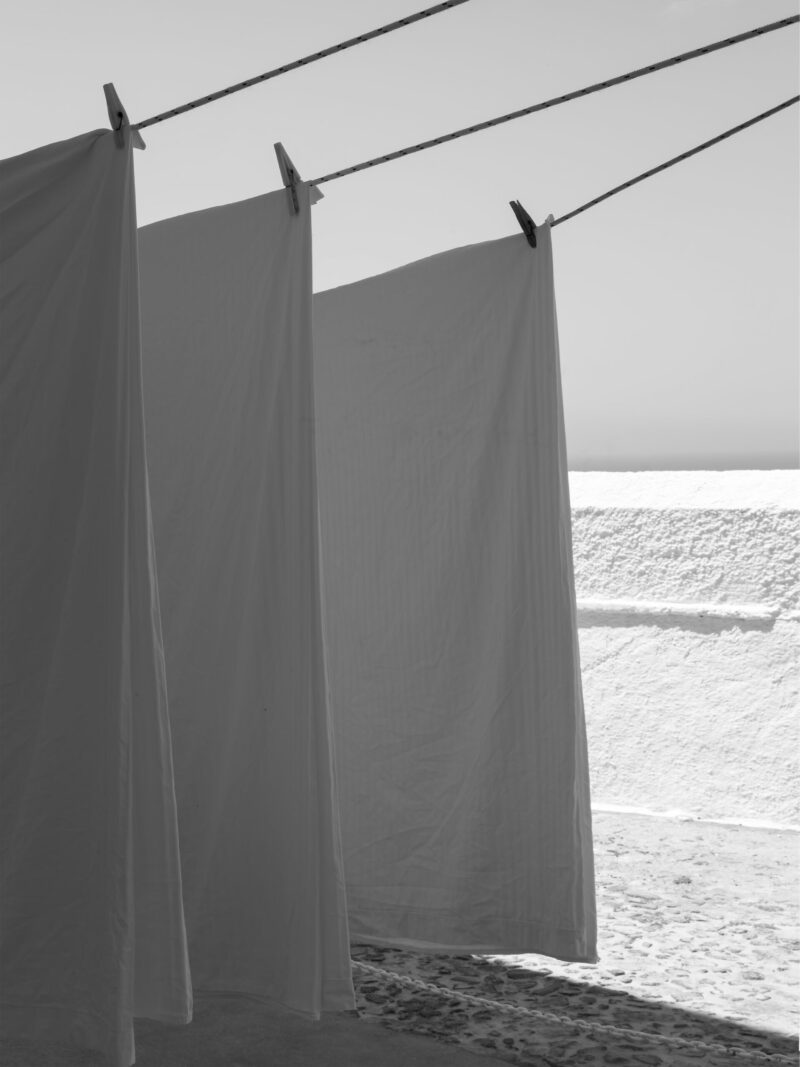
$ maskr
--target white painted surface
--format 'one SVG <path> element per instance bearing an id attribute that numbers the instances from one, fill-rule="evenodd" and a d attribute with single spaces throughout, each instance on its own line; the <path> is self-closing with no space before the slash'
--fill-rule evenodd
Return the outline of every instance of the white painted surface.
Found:
<path id="1" fill-rule="evenodd" d="M 683 812 L 687 817 L 796 824 L 800 821 L 798 740 L 800 604 L 800 471 L 656 472 L 570 473 L 574 552 L 593 803 Z"/>
<path id="2" fill-rule="evenodd" d="M 777 617 L 781 609 L 773 605 L 720 603 L 684 603 L 657 601 L 584 598 L 577 601 L 579 619 L 586 624 L 594 616 L 621 616 L 626 617 L 635 616 L 666 619 L 689 618 L 701 619 L 706 618 L 748 620 L 767 620 Z"/>
<path id="3" fill-rule="evenodd" d="M 591 508 L 680 509 L 729 510 L 800 510 L 800 469 L 779 470 L 681 471 L 570 471 L 569 480 L 572 506 L 583 511 Z"/>

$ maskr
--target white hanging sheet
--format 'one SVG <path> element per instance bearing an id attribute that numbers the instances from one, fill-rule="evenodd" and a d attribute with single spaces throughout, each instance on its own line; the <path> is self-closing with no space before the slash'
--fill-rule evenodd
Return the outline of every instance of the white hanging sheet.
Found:
<path id="1" fill-rule="evenodd" d="M 2 546 L 0 754 L 0 1030 L 4 1037 L 67 1041 L 97 1049 L 119 1067 L 134 1062 L 133 1015 L 185 1023 L 191 1019 L 191 993 L 182 906 L 176 812 L 144 446 L 134 190 L 130 141 L 118 148 L 111 131 L 97 131 L 0 162 L 0 542 Z"/>
<path id="2" fill-rule="evenodd" d="M 430 949 L 538 953 L 573 961 L 596 961 L 595 900 L 588 769 L 577 637 L 566 461 L 549 225 L 540 227 L 535 251 L 520 236 L 458 249 L 314 297 L 317 444 L 328 649 L 351 937 L 356 941 L 388 942 Z"/>
<path id="3" fill-rule="evenodd" d="M 174 747 L 187 928 L 195 989 L 262 996 L 309 1013 L 354 1007 L 327 698 L 319 582 L 319 553 L 313 415 L 309 188 L 300 188 L 300 214 L 291 214 L 286 191 L 163 221 L 140 229 L 144 378 L 148 451 Z"/>

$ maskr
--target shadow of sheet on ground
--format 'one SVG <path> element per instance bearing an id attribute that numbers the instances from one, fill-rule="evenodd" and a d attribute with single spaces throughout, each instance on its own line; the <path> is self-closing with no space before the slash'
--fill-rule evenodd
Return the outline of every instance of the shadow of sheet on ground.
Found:
<path id="1" fill-rule="evenodd" d="M 453 1044 L 446 1046 L 419 1034 L 388 1031 L 372 1018 L 359 1018 L 356 1012 L 329 1013 L 316 1022 L 308 1017 L 251 996 L 197 995 L 194 1018 L 189 1025 L 171 1025 L 136 1019 L 136 1067 L 474 1067 L 500 1067 L 500 1058 L 478 1059 L 469 1049 Z M 108 1067 L 109 1060 L 97 1053 L 48 1042 L 0 1041 L 0 1067 Z"/>
<path id="2" fill-rule="evenodd" d="M 477 956 L 430 955 L 364 945 L 353 947 L 357 1013 L 331 1013 L 318 1022 L 250 997 L 197 996 L 194 1021 L 189 1026 L 170 1026 L 143 1020 L 136 1020 L 137 1067 L 262 1067 L 268 1063 L 288 1067 L 459 1067 L 506 1062 L 532 1067 L 727 1067 L 733 1064 L 762 1064 L 781 1067 L 797 1064 L 797 1038 L 599 985 L 560 977 Z M 0 1067 L 103 1067 L 108 1061 L 96 1054 L 59 1045 L 0 1041 Z"/>
<path id="3" fill-rule="evenodd" d="M 797 1063 L 797 1039 L 731 1019 L 722 1018 L 599 985 L 536 972 L 482 957 L 415 954 L 372 946 L 354 946 L 357 1004 L 362 1013 L 376 1016 L 388 1027 L 424 1034 L 514 1062 L 542 1067 L 613 1065 L 681 1067 L 685 1064 L 771 1063 L 775 1066 Z M 411 984 L 411 980 L 440 987 L 441 993 Z"/>

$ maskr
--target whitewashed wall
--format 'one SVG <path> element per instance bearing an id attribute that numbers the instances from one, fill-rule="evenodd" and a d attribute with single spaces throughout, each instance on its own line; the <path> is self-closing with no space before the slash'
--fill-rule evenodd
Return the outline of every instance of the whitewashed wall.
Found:
<path id="1" fill-rule="evenodd" d="M 675 811 L 702 818 L 800 824 L 800 677 L 800 471 L 576 472 L 570 474 L 581 653 L 594 806 L 636 807 L 660 812 Z"/>

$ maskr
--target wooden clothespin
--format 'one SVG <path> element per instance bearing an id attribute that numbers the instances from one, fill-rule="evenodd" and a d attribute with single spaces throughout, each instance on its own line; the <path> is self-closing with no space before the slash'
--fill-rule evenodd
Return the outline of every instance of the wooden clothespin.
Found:
<path id="1" fill-rule="evenodd" d="M 130 126 L 129 118 L 112 83 L 108 83 L 103 86 L 111 127 L 115 132 L 115 142 L 120 149 L 124 144 L 124 136 L 122 132 L 123 127 Z M 137 129 L 131 128 L 131 139 L 133 147 L 144 150 L 146 146 L 144 141 Z"/>
<path id="2" fill-rule="evenodd" d="M 510 205 L 524 234 L 530 246 L 534 248 L 537 248 L 536 231 L 536 225 L 532 218 L 522 206 L 519 201 L 511 201 Z"/>
<path id="3" fill-rule="evenodd" d="M 282 144 L 278 141 L 274 146 L 283 183 L 289 192 L 291 208 L 294 214 L 299 214 L 299 201 L 297 193 L 297 187 L 302 181 L 300 175 Z M 310 186 L 309 191 L 310 203 L 313 204 L 324 197 L 322 192 L 314 186 Z"/>

